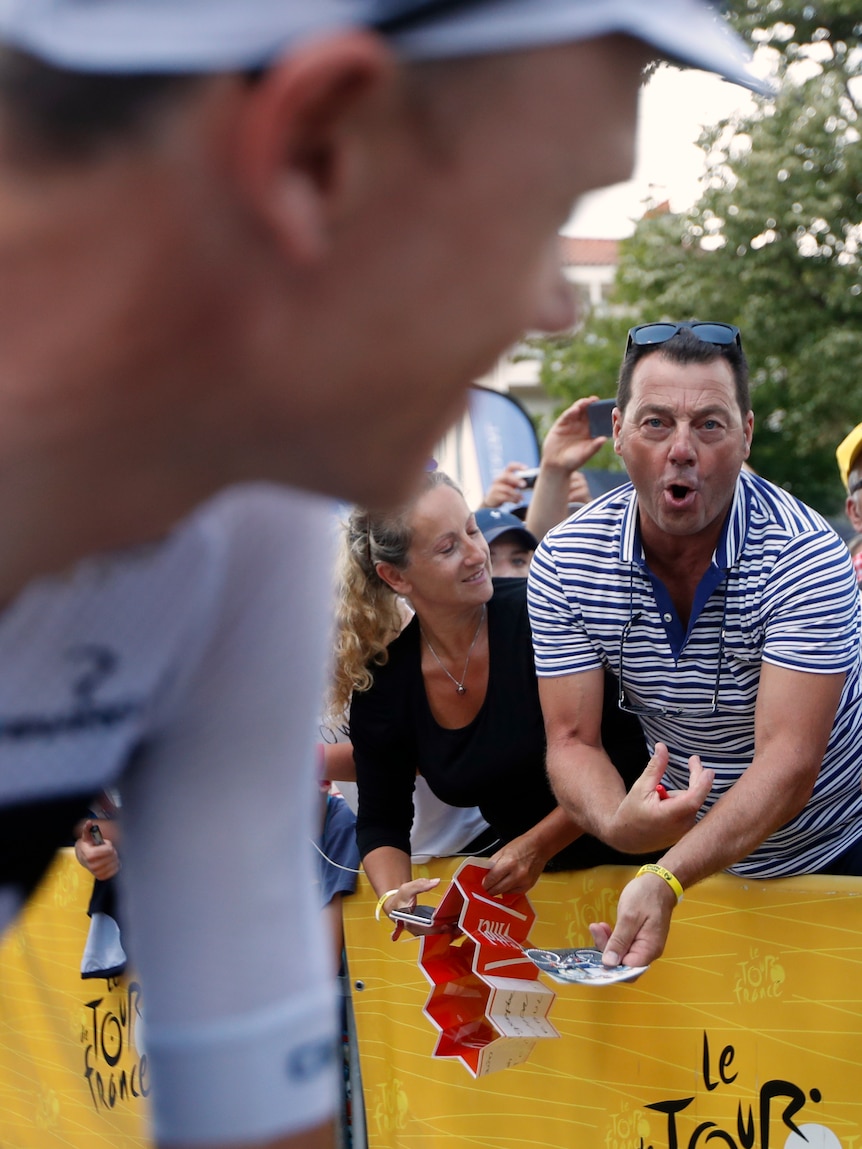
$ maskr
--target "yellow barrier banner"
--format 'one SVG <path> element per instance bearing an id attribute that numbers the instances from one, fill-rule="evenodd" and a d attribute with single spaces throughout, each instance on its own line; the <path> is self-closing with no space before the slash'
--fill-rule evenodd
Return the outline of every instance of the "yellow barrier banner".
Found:
<path id="1" fill-rule="evenodd" d="M 81 979 L 80 968 L 89 922 L 86 911 L 94 879 L 77 863 L 71 850 L 63 850 L 20 920 L 0 944 L 0 1148 L 5 1149 L 149 1149 L 146 1100 L 149 1088 L 142 1022 L 143 994 L 135 979 Z"/>
<path id="2" fill-rule="evenodd" d="M 760 883 L 719 875 L 690 890 L 676 911 L 667 952 L 635 983 L 598 987 L 551 983 L 557 994 L 549 1018 L 562 1036 L 538 1042 L 525 1064 L 475 1079 L 459 1061 L 431 1057 L 439 1033 L 422 1011 L 432 988 L 418 966 L 418 941 L 389 941 L 391 930 L 374 920 L 374 896 L 365 878 L 344 904 L 349 966 L 359 1044 L 369 1149 L 581 1149 L 862 1149 L 862 1097 L 858 1069 L 862 1047 L 862 880 L 813 876 Z M 91 880 L 67 851 L 0 948 L 0 1148 L 12 1149 L 150 1149 L 147 1126 L 148 1077 L 141 1025 L 142 997 L 135 980 L 80 979 Z M 613 919 L 619 891 L 634 871 L 624 866 L 543 877 L 529 896 L 537 915 L 529 940 L 543 949 L 590 944 L 588 922 Z M 438 861 L 415 872 L 449 881 L 458 862 Z"/>
<path id="3" fill-rule="evenodd" d="M 391 927 L 374 920 L 375 895 L 362 877 L 356 896 L 344 900 L 348 960 L 360 1054 L 369 1149 L 576 1149 L 862 1149 L 862 879 L 818 876 L 755 882 L 720 874 L 691 889 L 676 910 L 666 953 L 636 982 L 597 987 L 547 982 L 557 993 L 549 1018 L 562 1037 L 538 1042 L 526 1064 L 474 1079 L 460 1062 L 431 1058 L 439 1034 L 423 1011 L 431 987 L 418 966 L 418 941 L 390 941 Z M 542 949 L 592 945 L 587 925 L 596 919 L 613 922 L 619 892 L 635 871 L 627 867 L 603 867 L 578 873 L 544 875 L 529 896 L 537 915 L 529 941 Z M 449 859 L 414 868 L 414 875 L 442 878 L 440 896 L 459 863 Z"/>

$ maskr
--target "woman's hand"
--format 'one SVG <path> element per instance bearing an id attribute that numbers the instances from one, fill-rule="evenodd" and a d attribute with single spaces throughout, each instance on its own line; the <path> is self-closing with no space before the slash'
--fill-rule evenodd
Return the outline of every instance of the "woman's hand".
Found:
<path id="1" fill-rule="evenodd" d="M 411 910 L 416 906 L 418 896 L 436 887 L 441 879 L 412 879 L 402 884 L 382 905 L 382 911 L 389 917 L 394 909 Z M 396 929 L 393 940 L 405 929 L 416 936 L 423 936 L 430 932 L 429 928 L 408 923 L 396 922 Z"/>
<path id="2" fill-rule="evenodd" d="M 526 893 L 534 886 L 542 872 L 547 859 L 539 849 L 533 837 L 529 833 L 513 839 L 490 858 L 491 866 L 483 882 L 483 887 L 488 894 Z"/>

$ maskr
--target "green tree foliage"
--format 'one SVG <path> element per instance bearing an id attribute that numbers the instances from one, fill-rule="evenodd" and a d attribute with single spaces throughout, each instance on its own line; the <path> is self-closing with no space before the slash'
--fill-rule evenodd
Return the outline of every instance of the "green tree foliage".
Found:
<path id="1" fill-rule="evenodd" d="M 708 175 L 701 199 L 684 215 L 651 215 L 622 246 L 611 316 L 590 316 L 575 339 L 544 341 L 543 382 L 563 402 L 585 393 L 611 394 L 628 325 L 659 318 L 711 318 L 739 324 L 751 367 L 756 427 L 752 466 L 826 513 L 838 513 L 843 501 L 834 458 L 834 446 L 862 417 L 862 123 L 862 13 L 857 0 L 807 4 L 768 0 L 737 0 L 729 6 L 737 26 L 774 56 L 779 89 L 775 99 L 759 99 L 751 114 L 715 125 L 699 141 L 708 159 Z"/>

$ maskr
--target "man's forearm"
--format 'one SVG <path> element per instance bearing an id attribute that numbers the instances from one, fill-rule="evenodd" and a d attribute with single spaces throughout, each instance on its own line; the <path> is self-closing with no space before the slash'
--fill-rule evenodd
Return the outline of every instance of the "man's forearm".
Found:
<path id="1" fill-rule="evenodd" d="M 792 775 L 778 759 L 771 766 L 760 756 L 696 825 L 666 852 L 661 862 L 686 888 L 707 877 L 726 869 L 750 854 L 774 832 L 801 811 L 808 800 L 816 773 L 804 769 Z"/>
<path id="2" fill-rule="evenodd" d="M 805 804 L 801 789 L 779 769 L 774 769 L 771 780 L 766 770 L 756 771 L 753 783 L 746 784 L 748 772 L 725 794 L 705 816 L 668 849 L 658 862 L 686 889 L 703 879 L 726 868 L 747 855 Z M 631 880 L 621 892 L 615 926 L 603 948 L 605 964 L 648 964 L 662 953 L 665 945 L 677 892 L 663 877 L 651 873 Z"/>
<path id="3" fill-rule="evenodd" d="M 625 788 L 620 775 L 603 749 L 570 739 L 562 739 L 549 743 L 547 750 L 547 767 L 549 779 L 560 806 L 572 820 L 586 832 L 604 841 L 608 840 L 616 813 L 625 795 Z"/>
<path id="4" fill-rule="evenodd" d="M 843 675 L 808 675 L 763 664 L 755 720 L 755 755 L 750 765 L 697 823 L 683 832 L 659 861 L 685 888 L 746 858 L 775 832 L 790 821 L 808 804 L 828 743 L 843 682 Z M 621 893 L 616 924 L 604 950 L 606 963 L 646 964 L 663 952 L 676 891 L 660 877 L 651 874 L 631 880 Z M 697 796 L 712 773 L 710 769 L 699 778 Z M 674 796 L 658 805 L 669 807 Z M 689 766 L 700 761 L 692 757 Z"/>
<path id="5" fill-rule="evenodd" d="M 543 465 L 540 469 L 525 519 L 525 525 L 540 541 L 548 531 L 568 517 L 568 494 L 570 478 L 570 472 L 563 467 L 552 467 Z"/>

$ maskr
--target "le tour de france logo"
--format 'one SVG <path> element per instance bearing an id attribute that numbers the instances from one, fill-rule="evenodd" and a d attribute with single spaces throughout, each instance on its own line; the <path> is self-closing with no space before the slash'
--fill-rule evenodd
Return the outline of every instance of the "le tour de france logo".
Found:
<path id="1" fill-rule="evenodd" d="M 142 993 L 140 984 L 135 981 L 125 982 L 107 978 L 106 995 L 86 1002 L 81 1037 L 83 1048 L 83 1073 L 92 1103 L 97 1111 L 113 1110 L 119 1105 L 130 1104 L 149 1095 L 150 1089 L 147 1055 L 144 1050 L 143 1031 Z"/>
<path id="2" fill-rule="evenodd" d="M 619 1139 L 613 1134 L 625 1125 L 627 1144 L 636 1149 L 803 1149 L 849 1149 L 824 1122 L 820 1107 L 823 1101 L 822 1091 L 816 1086 L 800 1084 L 788 1079 L 772 1078 L 745 1092 L 749 1100 L 738 1100 L 735 1115 L 723 1128 L 716 1120 L 699 1119 L 692 1114 L 696 1096 L 675 1097 L 645 1104 L 639 1114 L 624 1114 L 624 1120 L 613 1124 L 605 1139 L 605 1149 L 613 1149 Z M 741 1089 L 747 1069 L 741 1062 L 733 1045 L 714 1042 L 711 1049 L 709 1034 L 703 1032 L 701 1068 L 702 1084 L 708 1096 Z"/>

